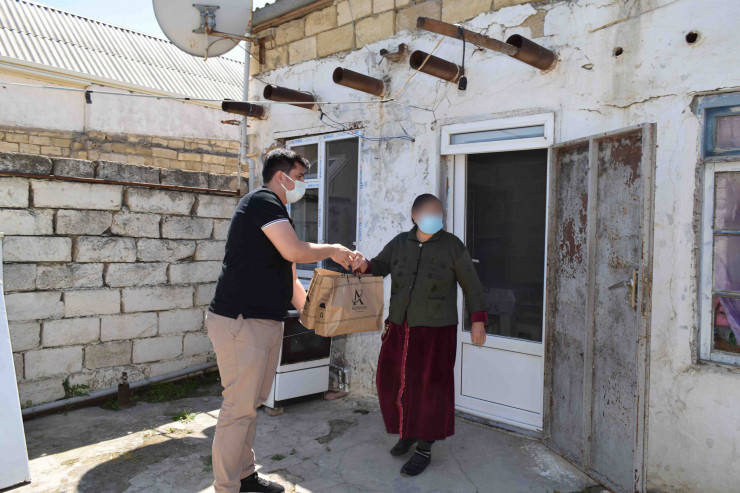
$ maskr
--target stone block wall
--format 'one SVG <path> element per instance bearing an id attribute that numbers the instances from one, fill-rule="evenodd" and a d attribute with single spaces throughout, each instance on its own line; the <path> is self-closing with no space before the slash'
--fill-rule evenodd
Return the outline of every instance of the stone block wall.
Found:
<path id="1" fill-rule="evenodd" d="M 404 30 L 416 30 L 416 21 L 419 15 L 455 24 L 470 19 L 482 13 L 522 4 L 537 2 L 545 3 L 541 0 L 336 0 L 332 4 L 308 13 L 299 18 L 291 19 L 275 27 L 255 26 L 254 32 L 272 32 L 275 36 L 267 47 L 263 64 L 252 63 L 250 67 L 253 74 L 270 71 L 280 67 L 361 48 L 365 45 L 386 39 Z"/>
<path id="2" fill-rule="evenodd" d="M 228 226 L 237 202 L 234 176 L 152 168 L 116 163 L 83 161 L 13 153 L 0 153 L 0 230 L 3 234 L 3 262 L 5 299 L 21 401 L 26 407 L 65 397 L 62 383 L 68 376 L 70 384 L 87 384 L 91 391 L 116 386 L 123 371 L 128 372 L 130 382 L 210 361 L 214 356 L 204 328 L 205 308 L 210 301 L 220 269 Z M 108 184 L 88 177 L 97 176 L 127 184 Z M 203 188 L 224 190 L 204 192 Z"/>
<path id="3" fill-rule="evenodd" d="M 193 138 L 166 138 L 147 135 L 123 134 L 112 134 L 98 131 L 76 132 L 12 126 L 0 126 L 0 151 L 73 158 L 95 161 L 106 161 L 151 166 L 161 168 L 178 169 L 223 174 L 236 174 L 238 169 L 238 158 L 239 142 L 235 140 L 224 140 Z"/>

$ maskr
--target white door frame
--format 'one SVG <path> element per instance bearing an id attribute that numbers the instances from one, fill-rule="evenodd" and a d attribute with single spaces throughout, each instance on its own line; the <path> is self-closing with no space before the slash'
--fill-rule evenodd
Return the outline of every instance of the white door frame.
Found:
<path id="1" fill-rule="evenodd" d="M 450 194 L 449 205 L 446 221 L 447 231 L 454 232 L 464 243 L 466 222 L 467 154 L 538 149 L 547 149 L 552 146 L 554 139 L 554 113 L 545 113 L 534 115 L 448 125 L 442 128 L 442 154 L 451 156 L 447 161 Z M 542 401 L 538 413 L 528 411 L 486 401 L 463 395 L 461 387 L 462 377 L 462 349 L 465 344 L 472 345 L 471 334 L 462 330 L 464 313 L 462 289 L 458 287 L 458 311 L 459 315 L 458 336 L 455 370 L 455 408 L 469 414 L 515 427 L 538 432 L 542 431 Z M 550 162 L 548 152 L 547 172 L 545 242 L 545 268 L 543 274 L 543 339 L 541 343 L 499 336 L 488 335 L 485 347 L 540 357 L 540 387 L 532 390 L 541 401 L 543 396 L 544 376 L 544 315 L 546 287 L 547 237 L 550 196 L 549 198 Z M 543 135 L 539 137 L 460 144 L 452 144 L 451 135 L 462 133 L 525 127 L 543 125 Z"/>

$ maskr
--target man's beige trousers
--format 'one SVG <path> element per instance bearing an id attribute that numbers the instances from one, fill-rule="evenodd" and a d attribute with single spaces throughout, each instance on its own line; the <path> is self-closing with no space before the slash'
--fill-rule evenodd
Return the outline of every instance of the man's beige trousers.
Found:
<path id="1" fill-rule="evenodd" d="M 235 493 L 240 490 L 240 480 L 255 472 L 255 456 L 252 448 L 257 424 L 257 409 L 269 396 L 277 368 L 282 337 L 282 322 L 263 319 L 244 319 L 240 316 L 236 319 L 221 316 L 208 311 L 206 322 L 208 333 L 216 354 L 224 398 L 218 418 L 212 450 L 212 461 L 215 480 L 214 484 L 215 492 L 220 493 L 224 492 Z"/>

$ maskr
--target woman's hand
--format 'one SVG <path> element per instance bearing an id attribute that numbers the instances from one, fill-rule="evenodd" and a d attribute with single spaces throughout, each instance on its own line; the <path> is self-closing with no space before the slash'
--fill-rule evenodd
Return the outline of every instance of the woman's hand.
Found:
<path id="1" fill-rule="evenodd" d="M 352 253 L 354 254 L 354 259 L 351 266 L 353 272 L 357 272 L 364 273 L 367 269 L 367 261 L 362 253 L 356 251 Z"/>
<path id="2" fill-rule="evenodd" d="M 483 322 L 473 322 L 471 330 L 471 337 L 474 344 L 478 346 L 482 346 L 486 341 L 486 337 L 485 326 Z"/>

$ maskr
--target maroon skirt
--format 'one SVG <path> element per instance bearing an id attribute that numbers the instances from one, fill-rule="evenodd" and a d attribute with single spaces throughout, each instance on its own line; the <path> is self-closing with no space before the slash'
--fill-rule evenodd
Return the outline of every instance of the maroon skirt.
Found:
<path id="1" fill-rule="evenodd" d="M 390 322 L 390 327 L 383 337 L 376 378 L 376 382 L 382 416 L 388 433 L 399 434 L 401 438 L 411 438 L 427 441 L 441 440 L 454 434 L 454 374 L 457 326 L 435 327 L 408 327 L 405 320 L 402 326 Z"/>

